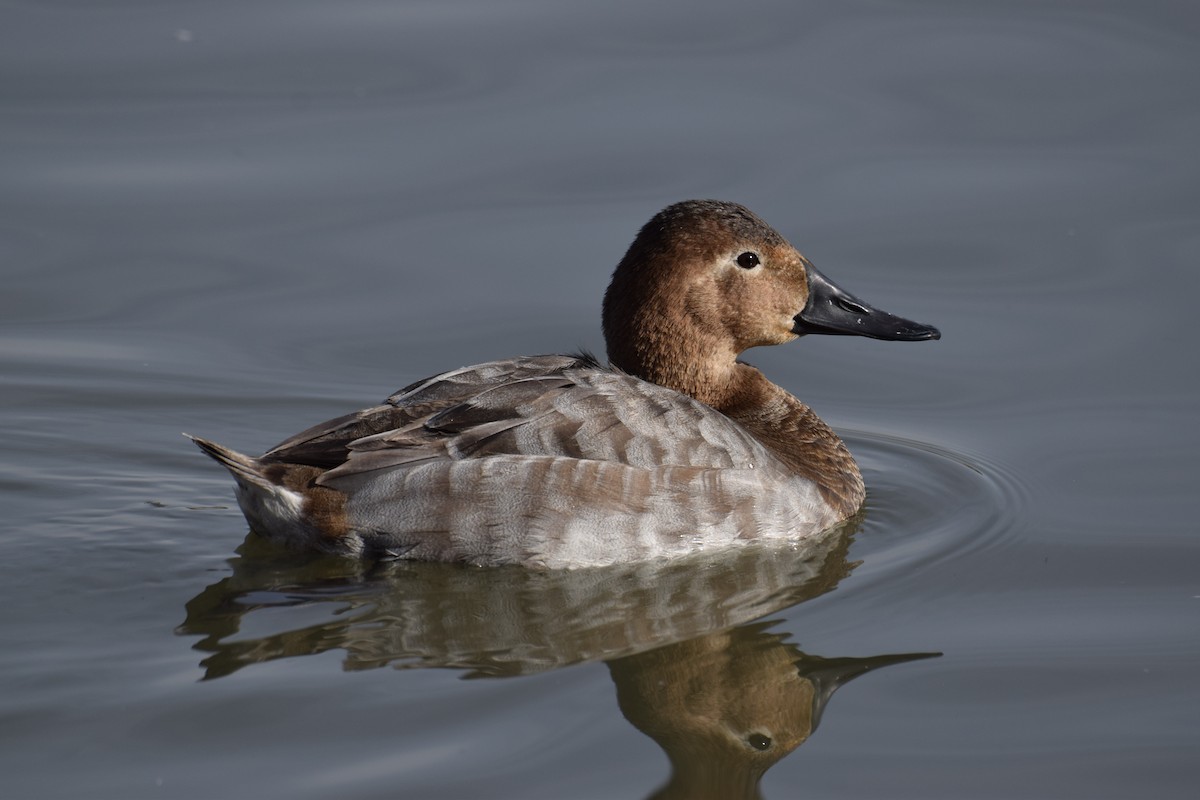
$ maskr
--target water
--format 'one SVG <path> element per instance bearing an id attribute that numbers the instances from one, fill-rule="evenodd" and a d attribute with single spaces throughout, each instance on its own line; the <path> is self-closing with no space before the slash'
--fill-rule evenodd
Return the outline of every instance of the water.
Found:
<path id="1" fill-rule="evenodd" d="M 0 624 L 0 797 L 565 797 L 734 796 L 929 797 L 1192 797 L 1197 780 L 1200 551 L 1196 539 L 1197 378 L 1192 324 L 1199 242 L 1200 16 L 1190 3 L 890 3 L 641 4 L 278 2 L 7 2 L 0 10 L 0 472 L 3 620 Z M 419 565 L 381 570 L 261 552 L 232 503 L 229 479 L 178 434 L 185 429 L 251 452 L 438 370 L 510 355 L 601 347 L 598 304 L 610 271 L 638 226 L 662 205 L 695 195 L 741 200 L 774 224 L 836 281 L 879 307 L 940 326 L 943 341 L 917 345 L 816 338 L 746 356 L 841 430 L 865 470 L 870 496 L 862 518 L 813 547 L 595 574 L 543 575 Z"/>

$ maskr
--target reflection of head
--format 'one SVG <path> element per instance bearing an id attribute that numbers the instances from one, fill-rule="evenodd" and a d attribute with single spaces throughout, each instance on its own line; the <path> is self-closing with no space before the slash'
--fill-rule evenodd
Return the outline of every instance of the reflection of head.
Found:
<path id="1" fill-rule="evenodd" d="M 803 655 L 781 635 L 766 632 L 760 624 L 717 633 L 609 663 L 621 710 L 633 725 L 659 743 L 672 762 L 673 778 L 657 797 L 755 797 L 760 776 L 774 763 L 801 744 L 809 736 L 814 694 L 812 684 L 800 678 L 794 662 Z"/>
<path id="2" fill-rule="evenodd" d="M 609 662 L 621 710 L 632 724 L 661 745 L 672 763 L 672 777 L 654 798 L 757 798 L 759 780 L 769 767 L 803 743 L 814 730 L 826 702 L 839 685 L 875 667 L 917 658 L 925 654 L 830 660 L 805 655 L 782 634 L 772 633 L 761 623 L 706 636 Z"/>

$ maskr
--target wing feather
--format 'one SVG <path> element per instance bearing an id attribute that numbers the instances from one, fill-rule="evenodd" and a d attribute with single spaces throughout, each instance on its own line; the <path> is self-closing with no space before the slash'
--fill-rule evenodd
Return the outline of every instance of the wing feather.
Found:
<path id="1" fill-rule="evenodd" d="M 645 469 L 673 466 L 704 469 L 741 468 L 774 470 L 776 461 L 743 427 L 708 406 L 676 392 L 618 372 L 585 368 L 505 382 L 475 393 L 472 397 L 402 426 L 346 442 L 344 460 L 320 477 L 319 484 L 350 493 L 369 479 L 368 474 L 434 460 L 458 461 L 501 456 L 557 457 L 614 463 Z"/>
<path id="2" fill-rule="evenodd" d="M 415 422 L 422 422 L 441 411 L 461 404 L 488 389 L 521 380 L 556 375 L 567 369 L 584 366 L 597 367 L 595 360 L 587 354 L 570 356 L 562 355 L 539 356 L 490 362 L 443 373 L 415 382 L 393 394 L 385 403 L 321 423 L 292 436 L 267 451 L 260 459 L 265 463 L 285 463 L 309 465 L 327 469 L 334 468 L 347 459 L 351 442 L 407 427 Z"/>

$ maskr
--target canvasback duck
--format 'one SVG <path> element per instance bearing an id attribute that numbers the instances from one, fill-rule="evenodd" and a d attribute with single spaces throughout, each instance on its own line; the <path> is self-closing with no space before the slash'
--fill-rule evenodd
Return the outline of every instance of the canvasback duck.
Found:
<path id="1" fill-rule="evenodd" d="M 411 384 L 376 406 L 311 427 L 255 458 L 192 436 L 197 445 L 233 473 L 240 506 L 255 532 L 291 546 L 360 557 L 559 567 L 595 566 L 662 557 L 764 539 L 799 540 L 819 533 L 856 513 L 866 496 L 861 472 L 843 442 L 812 410 L 737 356 L 751 347 L 780 344 L 814 332 L 910 341 L 940 338 L 939 330 L 874 309 L 831 283 L 777 232 L 739 203 L 688 200 L 662 210 L 643 227 L 616 268 L 603 301 L 603 327 L 610 367 L 586 355 L 546 355 L 498 361 L 453 370 Z"/>

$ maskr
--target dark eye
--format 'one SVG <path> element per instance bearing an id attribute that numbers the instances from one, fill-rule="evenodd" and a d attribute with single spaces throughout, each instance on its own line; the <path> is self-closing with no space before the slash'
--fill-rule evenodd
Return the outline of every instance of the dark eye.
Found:
<path id="1" fill-rule="evenodd" d="M 749 736 L 747 740 L 749 744 L 757 750 L 764 751 L 770 748 L 772 744 L 772 740 L 765 735 L 756 733 Z"/>
<path id="2" fill-rule="evenodd" d="M 736 259 L 738 265 L 743 268 L 748 269 L 754 268 L 755 266 L 759 265 L 760 261 L 759 257 L 754 252 L 743 252 Z"/>

